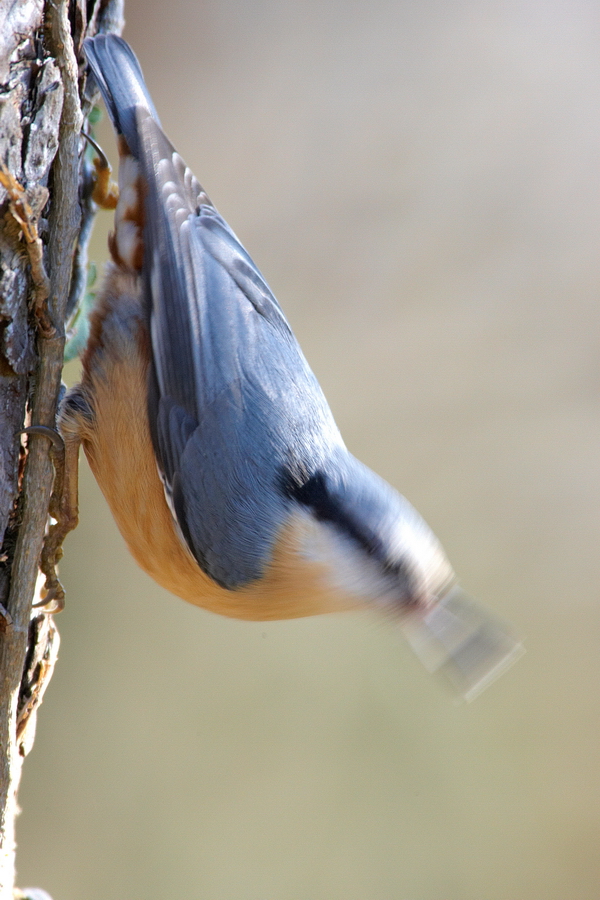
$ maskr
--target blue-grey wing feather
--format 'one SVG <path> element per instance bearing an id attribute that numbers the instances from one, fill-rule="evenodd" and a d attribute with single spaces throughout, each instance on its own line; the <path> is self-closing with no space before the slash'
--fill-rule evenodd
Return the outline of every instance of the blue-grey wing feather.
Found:
<path id="1" fill-rule="evenodd" d="M 237 587 L 260 576 L 269 557 L 268 551 L 287 515 L 289 501 L 281 487 L 282 471 L 302 472 L 325 463 L 334 446 L 344 446 L 324 397 L 278 304 L 254 264 L 151 117 L 142 110 L 138 112 L 140 158 L 148 183 L 145 247 L 151 250 L 144 260 L 152 350 L 149 408 L 153 442 L 165 488 L 183 535 L 200 564 L 214 579 L 228 587 Z"/>
<path id="2" fill-rule="evenodd" d="M 325 468 L 334 448 L 344 446 L 322 393 L 300 350 L 280 308 L 255 265 L 163 133 L 135 55 L 122 39 L 112 35 L 86 39 L 83 46 L 115 127 L 140 163 L 146 181 L 143 280 L 151 344 L 148 411 L 152 441 L 165 490 L 181 533 L 201 566 L 218 582 L 233 589 L 262 575 L 271 547 L 290 510 L 289 495 L 282 485 L 306 481 L 318 467 Z"/>

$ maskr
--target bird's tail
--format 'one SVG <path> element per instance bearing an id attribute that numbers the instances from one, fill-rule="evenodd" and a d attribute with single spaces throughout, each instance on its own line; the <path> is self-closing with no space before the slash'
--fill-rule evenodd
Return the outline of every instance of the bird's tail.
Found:
<path id="1" fill-rule="evenodd" d="M 133 156 L 138 158 L 138 132 L 136 108 L 140 107 L 147 110 L 158 124 L 160 124 L 155 108 L 145 83 L 139 62 L 127 42 L 119 36 L 108 34 L 85 39 L 83 46 L 85 54 L 116 131 L 124 137 Z"/>
<path id="2" fill-rule="evenodd" d="M 465 700 L 472 700 L 519 658 L 524 651 L 523 645 L 506 625 L 466 595 L 459 587 L 455 586 L 423 615 L 416 614 L 407 616 L 403 624 L 403 632 L 412 648 L 428 670 L 442 674 L 449 680 L 455 692 Z"/>

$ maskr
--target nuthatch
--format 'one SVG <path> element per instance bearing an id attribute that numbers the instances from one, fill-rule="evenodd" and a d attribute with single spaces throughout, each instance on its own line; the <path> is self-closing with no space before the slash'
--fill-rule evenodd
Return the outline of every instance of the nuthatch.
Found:
<path id="1" fill-rule="evenodd" d="M 397 615 L 427 665 L 445 669 L 466 696 L 474 693 L 518 654 L 519 646 L 510 633 L 458 591 L 450 564 L 431 530 L 407 501 L 347 451 L 324 396 L 280 308 L 256 266 L 164 134 L 134 53 L 122 38 L 102 35 L 85 41 L 84 50 L 118 136 L 120 195 L 115 214 L 115 229 L 109 241 L 112 260 L 92 318 L 81 383 L 68 394 L 61 411 L 60 428 L 72 461 L 80 441 L 130 551 L 143 569 L 168 590 L 190 602 L 223 615 L 252 620 L 284 619 L 369 605 Z M 71 475 L 71 500 L 77 503 Z"/>

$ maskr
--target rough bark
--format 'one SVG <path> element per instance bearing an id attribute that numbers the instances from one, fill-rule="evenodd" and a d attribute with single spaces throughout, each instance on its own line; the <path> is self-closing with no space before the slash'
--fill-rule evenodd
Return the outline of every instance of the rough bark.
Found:
<path id="1" fill-rule="evenodd" d="M 86 174 L 81 128 L 93 98 L 85 97 L 80 55 L 83 38 L 98 31 L 120 31 L 122 24 L 122 0 L 0 0 L 0 227 L 0 865 L 0 900 L 13 898 L 15 845 L 14 828 L 22 760 L 32 746 L 36 709 L 50 677 L 59 638 L 50 614 L 31 612 L 54 475 L 50 440 L 40 433 L 21 441 L 20 432 L 30 422 L 54 428 L 64 354 L 65 318 L 76 297 L 71 285 L 82 281 L 76 262 L 86 257 L 80 238 L 87 233 L 92 208 L 83 188 Z"/>

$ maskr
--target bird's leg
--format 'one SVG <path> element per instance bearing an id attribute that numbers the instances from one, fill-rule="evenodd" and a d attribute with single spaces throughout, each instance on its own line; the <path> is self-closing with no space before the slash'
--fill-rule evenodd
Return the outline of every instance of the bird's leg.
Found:
<path id="1" fill-rule="evenodd" d="M 96 153 L 93 163 L 96 171 L 95 184 L 91 196 L 92 200 L 102 209 L 111 210 L 115 209 L 118 201 L 119 193 L 118 185 L 111 179 L 112 169 L 108 160 L 104 152 L 97 142 L 86 132 L 82 132 L 84 137 L 92 147 Z"/>

